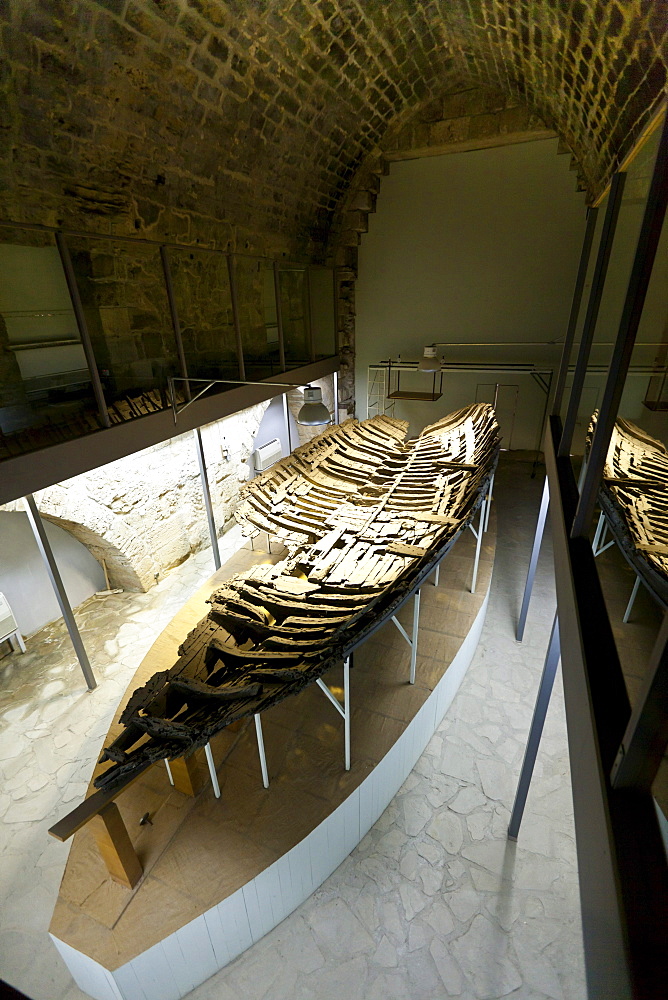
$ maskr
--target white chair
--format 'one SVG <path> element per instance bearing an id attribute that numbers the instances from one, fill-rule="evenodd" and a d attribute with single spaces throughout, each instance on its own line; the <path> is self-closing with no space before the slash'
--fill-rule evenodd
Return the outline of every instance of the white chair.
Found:
<path id="1" fill-rule="evenodd" d="M 16 642 L 24 654 L 26 651 L 26 647 L 21 633 L 18 627 L 8 602 L 4 595 L 0 591 L 0 643 L 8 639 L 14 649 Z"/>

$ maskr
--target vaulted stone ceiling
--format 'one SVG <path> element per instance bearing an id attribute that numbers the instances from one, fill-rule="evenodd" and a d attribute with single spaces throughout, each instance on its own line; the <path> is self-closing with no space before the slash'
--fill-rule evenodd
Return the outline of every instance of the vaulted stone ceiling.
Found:
<path id="1" fill-rule="evenodd" d="M 668 4 L 661 0 L 335 0 L 0 0 L 3 61 L 0 71 L 0 215 L 8 219 L 244 249 L 318 255 L 331 235 L 332 224 L 357 172 L 379 155 L 384 139 L 462 80 L 520 102 L 567 143 L 577 160 L 582 183 L 593 197 L 646 123 L 662 97 L 668 61 Z"/>

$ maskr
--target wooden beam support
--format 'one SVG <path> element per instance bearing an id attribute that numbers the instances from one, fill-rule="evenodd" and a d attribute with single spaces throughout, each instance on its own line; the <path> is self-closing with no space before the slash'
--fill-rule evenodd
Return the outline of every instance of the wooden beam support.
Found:
<path id="1" fill-rule="evenodd" d="M 137 884 L 143 873 L 142 866 L 137 856 L 118 808 L 115 802 L 109 802 L 90 822 L 98 848 L 110 875 L 113 880 L 131 889 Z"/>
<path id="2" fill-rule="evenodd" d="M 197 795 L 201 787 L 202 782 L 199 765 L 196 754 L 191 754 L 188 758 L 181 757 L 170 760 L 169 764 L 174 784 L 176 790 L 193 797 Z"/>

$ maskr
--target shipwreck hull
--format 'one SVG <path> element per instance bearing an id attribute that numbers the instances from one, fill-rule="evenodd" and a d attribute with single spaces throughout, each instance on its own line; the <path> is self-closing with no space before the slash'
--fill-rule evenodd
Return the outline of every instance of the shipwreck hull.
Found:
<path id="1" fill-rule="evenodd" d="M 306 687 L 347 655 L 395 613 L 449 550 L 483 502 L 498 458 L 498 429 L 491 406 L 477 403 L 429 427 L 415 441 L 405 442 L 406 424 L 383 416 L 333 427 L 244 488 L 237 516 L 246 535 L 267 531 L 287 543 L 288 555 L 274 566 L 261 566 L 229 581 L 210 596 L 211 611 L 184 640 L 176 663 L 133 693 L 120 719 L 125 729 L 103 752 L 101 760 L 111 765 L 94 779 L 98 788 L 113 788 L 158 759 L 187 756 L 235 720 L 259 713 Z"/>
<path id="2" fill-rule="evenodd" d="M 617 544 L 627 561 L 661 605 L 668 608 L 668 452 L 664 445 L 629 421 L 618 419 L 615 424 L 607 454 L 603 480 L 599 492 L 599 503 Z M 588 447 L 593 437 L 597 416 L 596 412 L 592 417 L 588 434 Z"/>

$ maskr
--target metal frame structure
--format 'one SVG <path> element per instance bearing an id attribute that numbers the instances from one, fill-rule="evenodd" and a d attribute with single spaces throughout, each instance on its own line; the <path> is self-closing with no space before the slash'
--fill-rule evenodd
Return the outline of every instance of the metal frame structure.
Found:
<path id="1" fill-rule="evenodd" d="M 531 558 L 539 545 L 548 501 L 551 509 L 558 610 L 545 664 L 508 835 L 516 839 L 547 708 L 560 644 L 569 740 L 588 994 L 591 1000 L 658 1000 L 665 996 L 668 913 L 668 869 L 665 844 L 652 794 L 652 785 L 668 744 L 668 616 L 664 621 L 649 661 L 644 684 L 632 712 L 595 564 L 595 552 L 588 538 L 606 455 L 630 363 L 668 203 L 668 119 L 666 115 L 594 438 L 579 490 L 569 455 L 570 435 L 589 356 L 583 335 L 565 429 L 555 408 L 545 438 L 547 481 Z M 587 318 L 593 320 L 602 289 L 600 277 L 610 245 L 601 247 Z M 606 222 L 612 219 L 622 182 L 614 180 Z M 530 563 L 525 600 L 533 581 Z M 566 357 L 557 384 L 563 388 Z M 601 242 L 608 243 L 610 225 Z"/>
<path id="2" fill-rule="evenodd" d="M 69 635 L 84 676 L 88 689 L 92 691 L 98 686 L 66 592 L 44 525 L 32 494 L 28 494 L 25 498 L 26 512 L 39 550 L 68 630 Z"/>
<path id="3" fill-rule="evenodd" d="M 411 655 L 409 679 L 409 684 L 414 684 L 416 676 L 416 669 L 418 642 L 420 602 L 420 589 L 417 589 L 414 594 L 414 600 L 412 626 L 412 631 L 410 637 L 403 626 L 394 615 L 391 618 L 392 623 L 394 624 L 409 646 L 411 650 Z M 436 568 L 436 572 L 438 573 L 440 566 L 440 562 Z"/>

